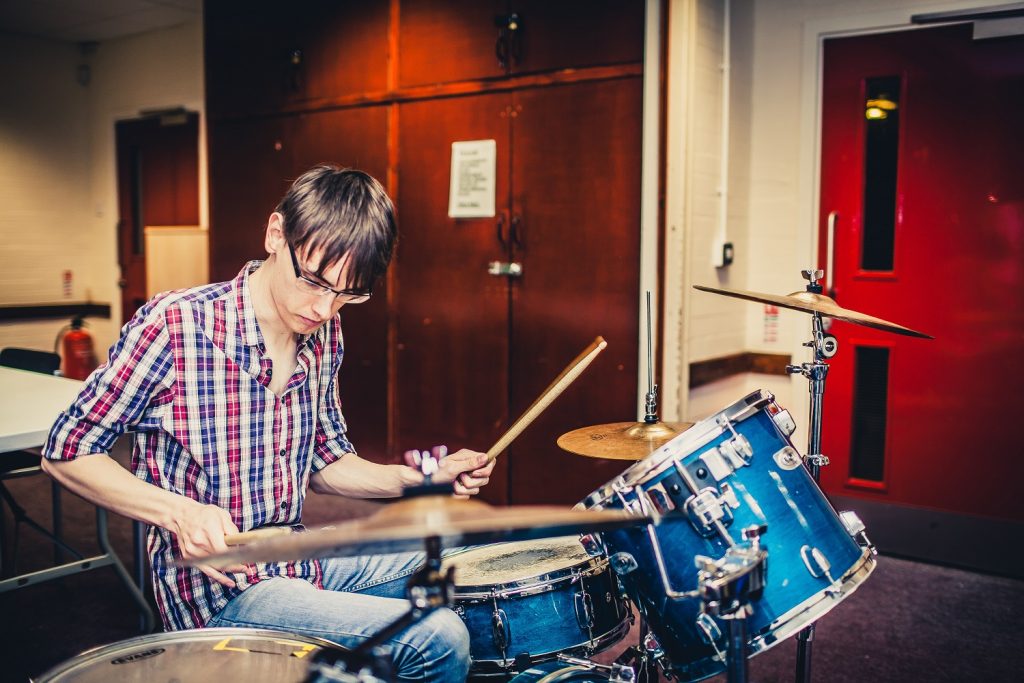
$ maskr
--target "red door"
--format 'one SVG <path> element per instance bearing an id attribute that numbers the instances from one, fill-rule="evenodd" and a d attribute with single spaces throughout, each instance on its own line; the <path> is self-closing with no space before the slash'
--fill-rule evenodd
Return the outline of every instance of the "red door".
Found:
<path id="1" fill-rule="evenodd" d="M 974 42 L 969 24 L 950 27 L 828 40 L 825 45 L 823 104 L 820 264 L 828 263 L 828 224 L 834 223 L 833 271 L 825 276 L 841 306 L 881 317 L 934 335 L 933 341 L 901 337 L 837 321 L 831 330 L 839 339 L 839 353 L 832 361 L 825 397 L 823 451 L 833 462 L 822 470 L 822 484 L 828 493 L 938 510 L 1016 520 L 1024 519 L 1018 483 L 1024 476 L 1019 442 L 1017 389 L 1024 384 L 1024 140 L 1024 37 Z"/>

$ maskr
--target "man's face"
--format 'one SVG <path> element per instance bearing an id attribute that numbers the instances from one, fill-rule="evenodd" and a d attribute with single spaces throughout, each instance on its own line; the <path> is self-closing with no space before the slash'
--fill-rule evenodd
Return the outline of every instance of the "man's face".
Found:
<path id="1" fill-rule="evenodd" d="M 343 295 L 339 296 L 329 290 L 323 293 L 310 286 L 310 282 L 334 290 L 342 290 L 347 286 L 349 259 L 345 258 L 329 266 L 321 276 L 315 275 L 319 268 L 321 255 L 316 252 L 294 251 L 294 260 L 290 247 L 285 245 L 275 253 L 275 279 L 277 283 L 275 298 L 279 314 L 287 327 L 295 333 L 306 335 L 313 332 L 337 314 L 349 299 Z M 296 264 L 299 272 L 296 277 Z"/>

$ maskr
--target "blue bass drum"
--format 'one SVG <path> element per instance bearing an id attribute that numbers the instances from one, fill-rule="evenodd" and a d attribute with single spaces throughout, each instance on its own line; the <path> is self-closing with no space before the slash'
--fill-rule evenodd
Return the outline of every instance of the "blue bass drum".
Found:
<path id="1" fill-rule="evenodd" d="M 471 677 L 500 676 L 502 681 L 522 663 L 533 664 L 556 658 L 559 653 L 586 655 L 603 650 L 617 642 L 629 631 L 631 614 L 619 590 L 615 574 L 609 570 L 607 558 L 589 556 L 575 536 L 540 540 L 487 545 L 448 556 L 445 564 L 455 566 L 455 611 L 465 622 L 471 638 Z"/>
<path id="2" fill-rule="evenodd" d="M 757 391 L 697 424 L 585 498 L 584 507 L 595 509 L 627 509 L 654 516 L 657 524 L 600 534 L 612 565 L 620 572 L 625 591 L 645 614 L 667 657 L 672 671 L 679 680 L 697 680 L 724 672 L 729 624 L 705 613 L 696 592 L 699 578 L 694 556 L 721 559 L 728 547 L 744 542 L 744 530 L 767 527 L 759 542 L 768 553 L 766 581 L 762 597 L 753 603 L 753 613 L 747 621 L 751 657 L 794 634 L 826 613 L 859 586 L 875 567 L 874 554 L 862 533 L 863 527 L 852 512 L 839 517 L 803 466 L 803 459 L 787 438 L 796 429 L 792 419 L 767 391 Z"/>

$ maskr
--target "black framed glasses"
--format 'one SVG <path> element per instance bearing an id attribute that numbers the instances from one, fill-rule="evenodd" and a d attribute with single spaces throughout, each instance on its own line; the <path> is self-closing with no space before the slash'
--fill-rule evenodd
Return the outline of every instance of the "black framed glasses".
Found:
<path id="1" fill-rule="evenodd" d="M 296 287 L 304 293 L 319 296 L 325 296 L 329 294 L 341 298 L 345 304 L 358 304 L 367 301 L 372 295 L 372 288 L 346 288 L 337 290 L 315 281 L 303 274 L 293 248 L 289 243 L 288 247 L 296 278 Z"/>

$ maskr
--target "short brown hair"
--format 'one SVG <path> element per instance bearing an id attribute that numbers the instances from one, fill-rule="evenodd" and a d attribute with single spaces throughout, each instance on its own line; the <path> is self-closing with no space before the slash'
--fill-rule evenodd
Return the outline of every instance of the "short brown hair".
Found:
<path id="1" fill-rule="evenodd" d="M 289 245 L 301 251 L 323 251 L 316 274 L 322 277 L 325 271 L 346 256 L 350 257 L 349 280 L 342 286 L 356 288 L 370 288 L 386 270 L 390 261 L 397 232 L 392 202 L 379 182 L 364 172 L 327 164 L 314 167 L 297 178 L 275 209 L 284 219 L 284 235 Z"/>

